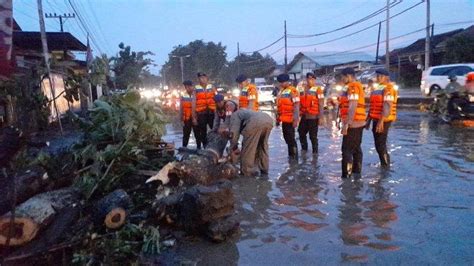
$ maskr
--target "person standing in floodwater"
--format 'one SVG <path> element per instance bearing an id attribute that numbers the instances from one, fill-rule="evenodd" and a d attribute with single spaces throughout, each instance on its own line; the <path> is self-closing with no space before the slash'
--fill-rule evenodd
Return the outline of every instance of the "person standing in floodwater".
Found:
<path id="1" fill-rule="evenodd" d="M 376 86 L 374 91 L 370 95 L 369 119 L 368 124 L 370 127 L 370 120 L 374 121 L 372 129 L 376 150 L 379 156 L 382 168 L 386 168 L 390 167 L 390 157 L 387 150 L 387 140 L 388 132 L 392 122 L 396 120 L 397 112 L 396 106 L 397 104 L 397 92 L 394 87 L 390 82 L 389 72 L 385 69 L 376 69 L 376 77 L 378 85 Z"/>
<path id="2" fill-rule="evenodd" d="M 366 121 L 365 100 L 364 90 L 362 84 L 355 79 L 355 72 L 353 68 L 344 68 L 341 73 L 345 85 L 339 99 L 339 115 L 342 121 L 342 133 L 343 137 L 342 148 L 342 178 L 347 178 L 353 175 L 361 176 L 363 154 L 361 148 L 362 136 Z"/>
<path id="3" fill-rule="evenodd" d="M 197 127 L 198 136 L 196 136 L 197 148 L 200 149 L 202 144 L 205 147 L 207 144 L 207 129 L 208 125 L 212 130 L 214 119 L 214 113 L 216 109 L 216 105 L 213 97 L 217 94 L 217 90 L 210 84 L 208 82 L 208 78 L 206 74 L 199 72 L 197 75 L 199 83 L 195 88 L 193 96 L 192 109 L 193 121 L 193 125 Z"/>
<path id="4" fill-rule="evenodd" d="M 191 133 L 192 130 L 196 139 L 197 139 L 197 127 L 193 125 L 192 120 L 192 110 L 193 92 L 194 90 L 192 81 L 187 80 L 183 82 L 185 90 L 182 94 L 180 100 L 180 117 L 182 121 L 183 125 L 183 133 L 182 146 L 185 147 L 188 145 Z"/>
<path id="5" fill-rule="evenodd" d="M 286 143 L 288 147 L 288 154 L 290 159 L 298 159 L 298 152 L 297 145 L 295 137 L 295 130 L 298 126 L 299 119 L 300 97 L 298 90 L 293 86 L 291 85 L 289 76 L 286 74 L 280 74 L 277 78 L 277 80 L 280 84 L 280 91 L 277 97 L 277 112 L 276 116 L 277 126 L 282 125 L 283 136 Z"/>

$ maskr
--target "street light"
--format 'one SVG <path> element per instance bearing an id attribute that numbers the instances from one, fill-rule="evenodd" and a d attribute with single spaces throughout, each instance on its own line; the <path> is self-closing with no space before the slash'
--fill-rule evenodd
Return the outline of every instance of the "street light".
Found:
<path id="1" fill-rule="evenodd" d="M 186 58 L 192 56 L 190 55 L 186 55 L 184 56 L 173 56 L 171 57 L 179 58 L 180 60 L 181 75 L 181 79 L 183 83 L 184 81 L 184 60 L 183 60 L 186 56 Z"/>

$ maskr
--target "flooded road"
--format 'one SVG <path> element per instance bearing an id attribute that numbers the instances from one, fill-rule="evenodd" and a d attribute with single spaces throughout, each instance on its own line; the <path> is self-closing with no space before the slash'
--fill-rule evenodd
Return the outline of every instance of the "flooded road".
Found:
<path id="1" fill-rule="evenodd" d="M 299 162 L 290 164 L 287 159 L 287 151 L 280 128 L 274 128 L 270 138 L 270 172 L 267 178 L 239 178 L 233 181 L 238 204 L 237 210 L 241 223 L 240 234 L 231 241 L 220 244 L 199 241 L 180 244 L 171 257 L 170 264 L 179 263 L 203 265 L 285 265 L 356 264 L 360 263 L 381 264 L 473 264 L 474 258 L 474 130 L 452 127 L 434 122 L 428 114 L 400 109 L 398 121 L 390 128 L 389 143 L 393 166 L 389 172 L 381 172 L 371 131 L 364 131 L 363 144 L 364 159 L 361 180 L 340 180 L 341 138 L 335 127 L 319 128 L 319 156 L 315 157 L 311 154 L 300 154 Z M 167 139 L 180 143 L 180 131 L 169 127 Z"/>

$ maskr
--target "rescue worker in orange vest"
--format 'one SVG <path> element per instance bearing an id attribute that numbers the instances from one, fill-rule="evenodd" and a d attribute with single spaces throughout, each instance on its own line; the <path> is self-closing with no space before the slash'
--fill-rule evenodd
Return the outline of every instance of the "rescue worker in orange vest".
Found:
<path id="1" fill-rule="evenodd" d="M 289 77 L 287 74 L 280 74 L 277 78 L 277 80 L 280 84 L 280 91 L 277 97 L 277 113 L 276 118 L 277 122 L 277 126 L 282 125 L 283 136 L 285 141 L 288 146 L 288 154 L 291 159 L 297 159 L 298 155 L 297 144 L 295 138 L 295 128 L 297 128 L 299 120 L 300 97 L 298 91 L 295 87 L 291 85 Z"/>
<path id="2" fill-rule="evenodd" d="M 207 128 L 208 126 L 212 129 L 214 118 L 214 114 L 216 107 L 214 97 L 217 93 L 217 89 L 208 83 L 208 78 L 206 74 L 199 72 L 197 75 L 199 82 L 196 86 L 194 91 L 192 108 L 193 120 L 193 124 L 198 128 L 196 137 L 197 141 L 197 148 L 200 149 L 202 144 L 205 147 L 207 144 Z"/>
<path id="3" fill-rule="evenodd" d="M 376 69 L 376 82 L 379 84 L 375 86 L 374 90 L 370 95 L 370 105 L 368 126 L 370 126 L 370 120 L 374 121 L 372 129 L 376 150 L 379 156 L 382 168 L 386 168 L 390 167 L 390 157 L 387 151 L 387 140 L 388 132 L 392 122 L 396 120 L 397 112 L 396 108 L 397 102 L 397 92 L 394 87 L 390 82 L 390 73 L 385 69 Z"/>
<path id="4" fill-rule="evenodd" d="M 258 96 L 257 87 L 253 84 L 250 83 L 245 75 L 241 74 L 241 75 L 237 76 L 236 81 L 239 85 L 240 90 L 239 103 L 239 109 L 247 109 L 251 110 L 258 111 Z"/>
<path id="5" fill-rule="evenodd" d="M 183 133 L 182 146 L 187 147 L 192 130 L 194 133 L 195 139 L 197 134 L 197 127 L 193 125 L 192 120 L 192 108 L 193 92 L 194 90 L 192 81 L 186 79 L 183 83 L 185 90 L 182 94 L 180 100 L 180 117 L 183 123 Z"/>
<path id="6" fill-rule="evenodd" d="M 342 122 L 342 132 L 343 136 L 342 149 L 342 178 L 347 178 L 353 175 L 355 177 L 360 177 L 362 166 L 363 153 L 361 148 L 362 136 L 366 121 L 365 100 L 364 90 L 362 84 L 355 79 L 355 72 L 353 68 L 344 68 L 341 73 L 345 85 L 338 101 L 339 103 L 339 115 Z"/>
<path id="7" fill-rule="evenodd" d="M 308 144 L 306 135 L 309 133 L 309 137 L 312 145 L 312 150 L 313 154 L 318 153 L 318 140 L 317 136 L 318 132 L 318 126 L 322 120 L 322 113 L 324 105 L 324 93 L 322 87 L 316 85 L 316 76 L 312 73 L 306 73 L 306 83 L 300 91 L 300 114 L 301 118 L 298 129 L 299 137 L 303 152 L 308 150 Z"/>

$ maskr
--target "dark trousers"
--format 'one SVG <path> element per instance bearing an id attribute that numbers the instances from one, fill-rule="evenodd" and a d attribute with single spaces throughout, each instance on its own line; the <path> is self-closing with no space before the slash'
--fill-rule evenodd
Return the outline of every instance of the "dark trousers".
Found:
<path id="1" fill-rule="evenodd" d="M 387 150 L 387 138 L 390 126 L 391 126 L 391 122 L 384 122 L 384 130 L 381 134 L 376 132 L 376 128 L 377 124 L 380 121 L 375 120 L 373 122 L 373 126 L 372 130 L 374 138 L 375 145 L 377 153 L 378 153 L 381 164 L 382 167 L 386 167 L 390 166 L 390 157 Z"/>
<path id="2" fill-rule="evenodd" d="M 188 145 L 191 133 L 192 130 L 194 133 L 195 138 L 197 139 L 197 126 L 193 126 L 192 121 L 192 119 L 188 119 L 190 120 L 184 121 L 183 132 L 182 146 L 185 147 Z"/>
<path id="3" fill-rule="evenodd" d="M 296 156 L 297 149 L 297 145 L 295 137 L 295 129 L 292 124 L 293 123 L 282 123 L 282 127 L 283 135 L 285 141 L 288 147 L 288 153 L 290 157 L 295 156 Z"/>
<path id="4" fill-rule="evenodd" d="M 362 163 L 363 155 L 361 147 L 362 137 L 364 126 L 357 128 L 349 128 L 347 134 L 348 135 L 343 136 L 342 149 L 342 177 L 348 177 L 351 173 L 355 173 L 360 174 L 362 169 Z"/>
<path id="5" fill-rule="evenodd" d="M 307 134 L 309 133 L 309 137 L 312 145 L 313 153 L 317 153 L 318 151 L 318 127 L 319 119 L 307 119 L 304 117 L 302 117 L 298 128 L 299 137 L 302 149 L 303 150 L 308 150 Z"/>
<path id="6" fill-rule="evenodd" d="M 214 112 L 210 111 L 206 111 L 197 114 L 197 120 L 198 124 L 197 129 L 198 136 L 196 137 L 197 147 L 199 149 L 201 148 L 201 144 L 205 147 L 207 144 L 207 126 L 208 128 L 208 125 L 211 130 L 213 126 L 214 116 Z"/>

